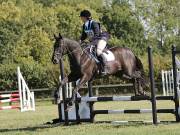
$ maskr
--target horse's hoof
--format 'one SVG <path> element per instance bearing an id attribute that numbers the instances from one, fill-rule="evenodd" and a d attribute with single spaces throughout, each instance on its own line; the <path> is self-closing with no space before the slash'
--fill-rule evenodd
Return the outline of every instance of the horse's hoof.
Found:
<path id="1" fill-rule="evenodd" d="M 73 106 L 73 102 L 71 101 L 70 100 L 67 104 L 67 109 L 64 111 L 68 111 L 71 110 Z"/>
<path id="2" fill-rule="evenodd" d="M 148 96 L 144 91 L 142 92 L 143 91 L 138 91 L 138 93 L 134 95 L 138 97 L 139 95 L 139 97 L 142 96 Z"/>
<path id="3" fill-rule="evenodd" d="M 140 91 L 139 96 L 150 97 L 152 96 L 148 93 L 148 94 L 145 92 L 141 92 Z"/>

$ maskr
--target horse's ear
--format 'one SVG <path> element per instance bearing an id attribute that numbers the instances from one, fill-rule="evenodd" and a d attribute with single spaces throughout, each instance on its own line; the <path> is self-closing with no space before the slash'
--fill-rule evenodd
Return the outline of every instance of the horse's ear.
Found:
<path id="1" fill-rule="evenodd" d="M 59 32 L 59 38 L 62 39 L 63 39 L 63 38 Z"/>
<path id="2" fill-rule="evenodd" d="M 57 39 L 58 38 L 54 33 L 54 38 Z"/>

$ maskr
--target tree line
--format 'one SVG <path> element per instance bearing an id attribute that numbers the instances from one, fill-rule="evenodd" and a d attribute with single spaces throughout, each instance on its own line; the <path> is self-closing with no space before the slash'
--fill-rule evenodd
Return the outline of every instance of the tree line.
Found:
<path id="1" fill-rule="evenodd" d="M 147 73 L 147 56 L 146 49 L 148 45 L 153 46 L 154 52 L 155 67 L 156 79 L 160 76 L 161 69 L 170 68 L 171 59 L 170 57 L 171 45 L 176 44 L 180 49 L 180 14 L 179 10 L 180 4 L 179 0 L 113 0 L 53 0 L 0 0 L 0 85 L 0 90 L 17 89 L 16 68 L 19 65 L 30 87 L 34 88 L 51 87 L 55 87 L 58 83 L 59 67 L 52 64 L 51 59 L 54 41 L 53 36 L 54 33 L 60 33 L 64 36 L 75 40 L 79 40 L 82 28 L 82 23 L 79 17 L 80 10 L 87 9 L 91 11 L 93 19 L 101 22 L 102 28 L 106 30 L 110 33 L 111 37 L 108 44 L 112 46 L 122 46 L 131 48 L 135 54 L 141 58 Z M 119 82 L 119 80 L 105 78 L 107 79 L 95 81 L 99 83 L 103 81 L 113 83 Z M 66 68 L 66 72 L 68 72 L 68 62 L 67 58 L 65 64 Z"/>

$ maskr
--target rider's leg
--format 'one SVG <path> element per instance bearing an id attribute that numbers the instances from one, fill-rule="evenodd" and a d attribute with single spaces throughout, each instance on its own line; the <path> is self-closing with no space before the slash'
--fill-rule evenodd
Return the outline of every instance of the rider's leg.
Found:
<path id="1" fill-rule="evenodd" d="M 103 52 L 103 51 L 106 46 L 107 42 L 105 40 L 101 39 L 100 39 L 97 44 L 97 55 L 100 56 Z"/>
<path id="2" fill-rule="evenodd" d="M 102 64 L 101 69 L 102 67 L 102 74 L 106 74 L 105 67 L 105 60 L 103 56 L 103 51 L 106 46 L 107 42 L 104 40 L 102 39 L 98 41 L 97 46 L 97 56 L 100 58 L 98 58 L 101 64 Z"/>

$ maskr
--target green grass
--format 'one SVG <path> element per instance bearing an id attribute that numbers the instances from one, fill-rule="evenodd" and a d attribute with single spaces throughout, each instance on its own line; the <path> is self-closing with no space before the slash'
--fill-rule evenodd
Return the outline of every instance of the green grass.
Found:
<path id="1" fill-rule="evenodd" d="M 44 123 L 50 121 L 58 116 L 57 111 L 57 106 L 53 105 L 49 102 L 38 102 L 36 108 L 36 112 L 28 112 L 22 113 L 16 110 L 8 110 L 0 111 L 0 135 L 22 135 L 26 134 L 31 135 L 70 135 L 180 135 L 180 124 L 177 123 L 173 124 L 172 123 L 168 124 L 160 124 L 157 126 L 150 124 L 144 124 L 136 123 L 124 124 L 116 126 L 110 123 L 84 123 L 77 125 L 66 126 L 60 125 L 59 126 L 55 125 L 44 125 Z M 102 103 L 96 103 L 95 108 L 98 109 L 132 109 L 147 108 L 151 108 L 151 104 L 148 102 L 104 102 L 106 103 L 100 102 Z M 110 121 L 117 120 L 152 120 L 151 114 L 132 114 L 134 115 L 129 114 L 123 115 L 116 114 L 114 115 L 97 115 L 95 119 L 97 121 L 112 120 Z M 168 108 L 175 107 L 173 103 L 166 101 L 158 102 L 158 108 Z M 171 114 L 158 114 L 158 120 L 175 120 L 174 116 Z"/>

